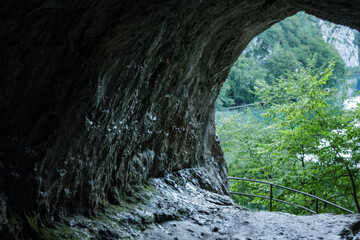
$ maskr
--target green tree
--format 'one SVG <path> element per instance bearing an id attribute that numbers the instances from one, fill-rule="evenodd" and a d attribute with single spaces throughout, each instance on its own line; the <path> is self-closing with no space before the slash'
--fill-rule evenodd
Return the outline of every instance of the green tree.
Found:
<path id="1" fill-rule="evenodd" d="M 253 103 L 255 101 L 255 97 L 254 88 L 257 82 L 263 81 L 266 74 L 264 69 L 260 67 L 258 63 L 251 57 L 250 57 L 245 54 L 240 56 L 233 66 L 227 80 L 228 84 L 230 88 L 228 92 L 228 97 L 234 100 L 234 105 L 240 105 L 249 103 Z"/>
<path id="2" fill-rule="evenodd" d="M 231 87 L 229 84 L 229 81 L 226 81 L 224 82 L 216 101 L 216 109 L 221 109 L 224 107 L 232 106 L 234 103 L 234 99 L 229 96 L 229 92 Z"/>
<path id="3" fill-rule="evenodd" d="M 221 140 L 229 168 L 229 175 L 248 178 L 266 180 L 317 195 L 328 200 L 335 202 L 347 208 L 359 210 L 358 191 L 359 181 L 360 147 L 358 140 L 360 136 L 360 128 L 358 122 L 360 111 L 359 106 L 354 110 L 344 109 L 342 105 L 343 99 L 336 99 L 339 95 L 338 89 L 325 87 L 327 82 L 333 74 L 333 62 L 325 69 L 319 70 L 314 67 L 316 61 L 312 60 L 306 67 L 301 68 L 278 79 L 274 85 L 265 85 L 261 88 L 255 89 L 260 100 L 266 104 L 265 110 L 250 110 L 241 114 L 221 119 L 217 123 L 217 132 Z M 251 189 L 251 193 L 259 195 L 269 190 L 257 185 L 235 183 L 231 185 L 231 190 L 245 192 Z M 308 205 L 311 200 L 298 196 L 294 196 L 285 191 L 278 191 L 274 193 L 276 197 L 287 201 L 291 200 L 300 205 Z M 242 198 L 236 198 L 238 202 L 249 207 L 266 209 L 268 204 L 260 199 L 249 200 Z M 292 213 L 305 213 L 292 207 L 275 204 L 273 209 L 277 210 L 285 208 Z M 321 211 L 327 211 L 324 205 Z M 260 115 L 259 111 L 265 113 Z"/>
<path id="4" fill-rule="evenodd" d="M 276 83 L 276 79 L 277 79 L 287 73 L 287 71 L 294 71 L 299 68 L 303 66 L 301 62 L 298 59 L 297 55 L 292 51 L 286 50 L 283 48 L 276 47 L 274 50 L 274 53 L 269 56 L 266 62 L 265 68 L 266 68 L 268 73 L 266 77 L 266 82 L 271 85 Z"/>
<path id="5" fill-rule="evenodd" d="M 227 98 L 227 101 L 220 100 L 217 105 L 225 107 L 236 105 L 241 105 L 255 102 L 254 88 L 265 80 L 269 84 L 275 84 L 277 79 L 284 75 L 289 71 L 294 71 L 306 66 L 307 59 L 316 55 L 318 60 L 313 67 L 320 69 L 332 59 L 335 60 L 334 73 L 327 82 L 327 86 L 339 86 L 337 80 L 341 79 L 345 77 L 345 65 L 336 49 L 322 39 L 319 28 L 317 19 L 313 16 L 303 13 L 299 13 L 294 16 L 288 18 L 273 26 L 258 36 L 253 40 L 234 64 L 228 76 L 227 83 L 224 87 L 231 87 L 220 94 L 221 99 Z"/>
<path id="6" fill-rule="evenodd" d="M 341 174 L 348 177 L 347 181 L 348 185 L 344 191 L 351 192 L 354 205 L 359 213 L 360 209 L 357 193 L 358 183 L 355 181 L 359 173 L 359 168 L 360 160 L 358 157 L 358 150 L 359 127 L 356 119 L 360 110 L 350 111 L 345 109 L 334 100 L 334 97 L 338 95 L 335 88 L 330 89 L 324 87 L 333 73 L 333 62 L 322 72 L 317 72 L 314 66 L 316 61 L 310 61 L 307 67 L 293 73 L 289 73 L 284 77 L 279 79 L 277 84 L 269 86 L 267 89 L 261 89 L 258 93 L 261 100 L 269 104 L 269 108 L 266 112 L 266 118 L 273 122 L 280 132 L 280 138 L 276 140 L 276 149 L 288 149 L 287 153 L 297 156 L 301 162 L 303 168 L 305 171 L 305 156 L 314 156 L 314 160 L 312 164 L 312 169 L 340 167 Z"/>

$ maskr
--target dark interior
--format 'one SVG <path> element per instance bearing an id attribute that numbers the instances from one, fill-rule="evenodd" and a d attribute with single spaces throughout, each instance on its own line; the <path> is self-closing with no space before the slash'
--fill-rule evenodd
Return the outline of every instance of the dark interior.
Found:
<path id="1" fill-rule="evenodd" d="M 106 203 L 117 204 L 123 196 L 132 194 L 151 178 L 157 178 L 184 169 L 192 169 L 192 178 L 197 178 L 202 189 L 227 195 L 227 169 L 220 143 L 215 134 L 214 117 L 214 104 L 219 91 L 233 63 L 252 39 L 275 23 L 302 10 L 324 19 L 360 30 L 360 0 L 327 0 L 321 1 L 299 0 L 231 0 L 169 1 L 76 0 L 70 1 L 46 0 L 26 1 L 0 1 L 0 99 L 0 224 L 3 231 L 9 223 L 9 212 L 36 211 L 44 222 L 53 222 L 63 213 L 89 214 Z"/>

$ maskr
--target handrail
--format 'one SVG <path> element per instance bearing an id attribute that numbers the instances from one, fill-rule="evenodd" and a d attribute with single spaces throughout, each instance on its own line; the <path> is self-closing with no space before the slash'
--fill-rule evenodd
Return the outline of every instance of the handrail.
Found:
<path id="1" fill-rule="evenodd" d="M 251 197 L 256 197 L 265 199 L 270 200 L 276 201 L 290 205 L 300 208 L 301 208 L 312 213 L 316 214 L 316 212 L 308 208 L 304 207 L 300 205 L 295 204 L 285 201 L 278 199 L 271 198 L 263 196 L 256 195 L 243 193 L 235 192 L 231 192 L 229 193 L 234 194 L 241 195 Z"/>
<path id="2" fill-rule="evenodd" d="M 256 105 L 260 105 L 258 104 L 262 105 L 265 103 L 261 102 L 259 103 L 253 103 L 247 104 L 236 106 L 225 108 L 225 109 L 229 111 L 234 110 L 236 110 L 242 108 L 248 107 Z"/>
<path id="3" fill-rule="evenodd" d="M 254 106 L 258 105 L 263 106 L 268 103 L 264 102 L 253 102 L 255 103 L 246 104 L 235 106 L 224 108 L 224 110 L 232 111 L 233 110 L 237 110 L 243 108 Z M 298 100 L 294 99 L 282 99 L 283 101 L 287 100 L 292 102 L 296 102 Z"/>
<path id="4" fill-rule="evenodd" d="M 258 197 L 270 200 L 270 211 L 272 211 L 272 200 L 295 206 L 316 214 L 317 212 L 318 214 L 318 201 L 321 201 L 335 207 L 340 209 L 346 212 L 351 213 L 353 214 L 354 212 L 330 202 L 316 196 L 297 190 L 286 187 L 272 183 L 258 180 L 248 179 L 243 178 L 229 177 L 229 180 L 233 180 L 244 181 L 255 182 L 270 185 L 270 197 L 259 196 L 255 195 L 236 192 L 229 192 L 232 194 L 254 197 Z M 302 206 L 287 202 L 279 199 L 275 199 L 273 198 L 272 189 L 273 186 L 284 189 L 294 192 L 299 193 L 312 198 L 316 199 L 316 210 L 314 211 Z"/>

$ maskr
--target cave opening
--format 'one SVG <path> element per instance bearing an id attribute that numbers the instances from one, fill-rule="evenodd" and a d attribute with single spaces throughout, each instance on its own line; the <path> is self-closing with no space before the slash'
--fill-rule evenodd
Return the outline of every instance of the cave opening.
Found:
<path id="1" fill-rule="evenodd" d="M 54 239 L 83 239 L 89 236 L 99 239 L 137 238 L 145 227 L 188 216 L 203 207 L 200 202 L 209 198 L 215 206 L 230 206 L 226 165 L 221 147 L 215 133 L 214 110 L 216 96 L 232 65 L 251 39 L 275 23 L 302 10 L 335 22 L 359 29 L 359 4 L 351 0 L 311 2 L 307 0 L 205 1 L 150 1 L 145 4 L 140 1 L 105 0 L 100 2 L 90 1 L 17 1 L 0 2 L 1 27 L 0 64 L 1 68 L 0 95 L 0 227 L 1 237 L 12 239 L 31 238 L 48 239 L 55 234 Z"/>
<path id="2" fill-rule="evenodd" d="M 356 104 L 360 101 L 357 86 L 357 79 L 359 75 L 359 40 L 360 34 L 357 30 L 325 21 L 302 11 L 274 25 L 253 39 L 233 65 L 216 101 L 216 127 L 225 155 L 230 177 L 240 178 L 258 181 L 266 181 L 313 194 L 318 193 L 318 197 L 330 199 L 348 209 L 360 212 L 357 189 L 358 167 L 356 144 L 351 146 L 347 141 L 356 141 L 358 134 L 351 137 L 358 129 Z M 230 181 L 230 191 L 240 193 L 246 196 L 232 195 L 234 200 L 239 204 L 253 209 L 264 210 L 275 209 L 296 214 L 307 214 L 311 211 L 292 206 L 287 206 L 282 203 L 269 206 L 268 199 L 255 198 L 245 194 L 268 197 L 269 189 L 258 183 Z M 311 200 L 305 200 L 302 195 L 296 196 L 293 192 L 279 191 L 274 196 L 271 192 L 271 197 L 280 196 L 280 200 L 285 201 L 291 199 L 302 206 Z M 341 209 L 335 209 L 316 206 L 316 211 L 343 213 Z M 347 162 L 353 162 L 349 170 Z M 309 77 L 313 80 L 304 80 Z"/>

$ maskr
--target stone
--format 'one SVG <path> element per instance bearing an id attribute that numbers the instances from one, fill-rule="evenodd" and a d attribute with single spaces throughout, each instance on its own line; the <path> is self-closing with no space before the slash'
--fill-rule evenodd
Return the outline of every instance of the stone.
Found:
<path id="1" fill-rule="evenodd" d="M 341 239 L 349 240 L 353 240 L 360 239 L 360 220 L 358 220 L 346 226 L 342 229 L 340 233 Z"/>
<path id="2" fill-rule="evenodd" d="M 340 235 L 341 230 L 346 226 L 355 225 L 359 215 L 353 214 L 344 215 L 324 214 L 318 214 L 306 216 L 296 216 L 291 214 L 276 212 L 254 211 L 245 210 L 237 207 L 234 203 L 231 205 L 218 205 L 209 199 L 218 198 L 219 194 L 206 191 L 194 185 L 194 190 L 189 190 L 180 186 L 172 193 L 181 195 L 181 200 L 176 197 L 169 199 L 168 204 L 173 205 L 181 204 L 187 208 L 195 209 L 191 217 L 185 217 L 175 220 L 165 221 L 147 229 L 139 234 L 138 239 L 157 239 L 172 240 L 174 235 L 181 239 L 207 239 L 211 240 L 220 239 L 239 239 L 243 240 L 250 239 L 325 239 L 342 239 Z M 210 223 L 206 225 L 197 225 L 198 218 Z M 159 184 L 156 188 L 164 189 L 165 182 L 157 180 Z M 161 195 L 168 194 L 168 190 L 158 190 L 154 190 Z M 198 210 L 203 209 L 215 209 L 210 213 L 205 213 Z M 241 224 L 245 218 L 248 224 Z M 186 191 L 192 191 L 187 194 Z M 222 198 L 231 198 L 224 196 Z"/>
<path id="3" fill-rule="evenodd" d="M 188 1 L 129 1 L 120 0 L 88 1 L 76 0 L 72 1 L 16 0 L 0 2 L 0 113 L 0 217 L 7 219 L 0 222 L 2 236 L 21 236 L 35 238 L 34 233 L 45 239 L 49 233 L 37 228 L 33 223 L 38 223 L 42 226 L 63 227 L 62 223 L 76 216 L 81 216 L 83 223 L 103 214 L 112 214 L 114 208 L 129 209 L 150 200 L 153 196 L 147 188 L 150 179 L 160 179 L 170 174 L 172 178 L 169 185 L 163 185 L 170 192 L 189 183 L 193 189 L 184 190 L 188 195 L 197 187 L 221 195 L 228 195 L 227 169 L 220 143 L 215 133 L 214 116 L 214 104 L 220 89 L 233 63 L 253 37 L 265 30 L 275 23 L 302 10 L 333 22 L 360 29 L 360 5 L 357 1 L 345 0 L 318 1 L 302 0 Z M 119 231 L 114 236 L 136 236 L 136 229 L 118 228 L 113 219 L 105 224 L 91 224 L 100 228 L 102 236 L 112 238 L 108 231 Z M 171 216 L 186 217 L 197 209 L 184 207 L 180 200 L 171 212 Z M 81 238 L 95 233 L 82 229 L 67 235 Z M 153 218 L 139 216 L 135 219 L 142 227 Z M 228 200 L 220 201 L 214 196 L 213 200 L 223 207 L 230 206 Z M 158 221 L 173 219 L 165 213 L 157 217 Z M 207 209 L 201 208 L 205 213 L 214 214 Z M 159 202 L 173 201 L 171 197 Z"/>

